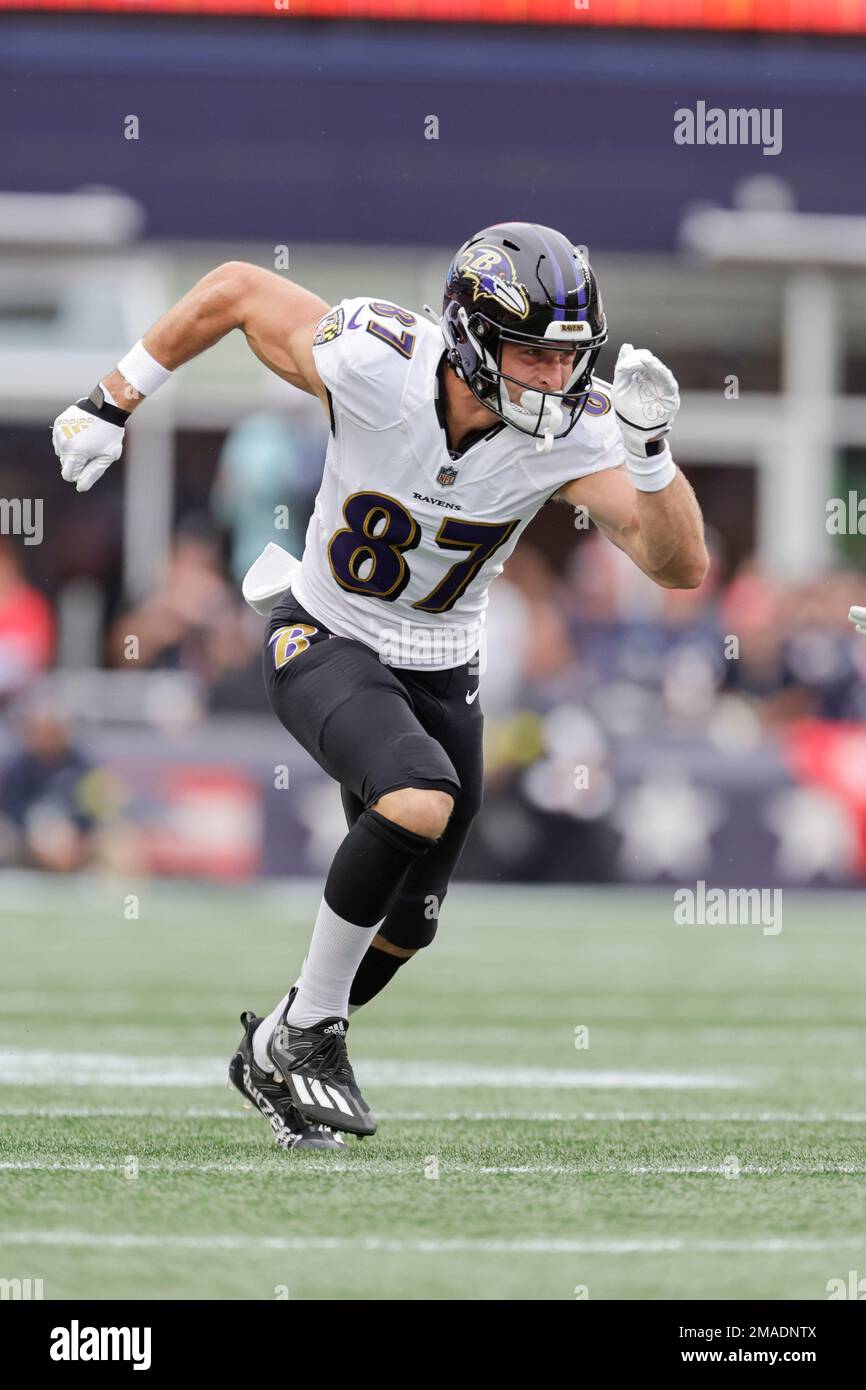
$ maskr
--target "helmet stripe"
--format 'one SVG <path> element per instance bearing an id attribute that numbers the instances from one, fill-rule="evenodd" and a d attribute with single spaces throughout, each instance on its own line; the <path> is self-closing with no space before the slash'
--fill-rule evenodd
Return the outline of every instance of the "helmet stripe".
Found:
<path id="1" fill-rule="evenodd" d="M 575 270 L 580 274 L 581 282 L 579 286 L 578 305 L 579 303 L 578 319 L 582 321 L 587 319 L 589 283 L 588 277 L 582 270 L 583 263 L 582 258 Z"/>
<path id="2" fill-rule="evenodd" d="M 565 318 L 565 291 L 562 273 L 558 261 L 551 248 L 536 226 L 536 231 L 540 241 L 546 252 L 553 268 L 554 278 L 555 295 L 560 304 L 555 308 L 554 318 L 561 320 Z"/>

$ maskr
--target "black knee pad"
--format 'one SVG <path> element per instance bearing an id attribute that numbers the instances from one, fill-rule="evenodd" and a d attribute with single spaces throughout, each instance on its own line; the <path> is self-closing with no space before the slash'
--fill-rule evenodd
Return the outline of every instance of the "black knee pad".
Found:
<path id="1" fill-rule="evenodd" d="M 484 791 L 480 777 L 470 785 L 464 782 L 459 795 L 456 799 L 452 814 L 454 820 L 464 822 L 467 828 L 467 834 L 469 827 L 478 814 L 482 806 Z"/>
<path id="2" fill-rule="evenodd" d="M 439 913 L 447 891 L 447 885 L 439 890 L 430 890 L 423 894 L 401 893 L 397 900 L 392 906 L 385 921 L 379 929 L 379 933 L 392 945 L 408 950 L 417 950 L 429 946 L 434 939 L 437 930 Z"/>
<path id="3" fill-rule="evenodd" d="M 416 833 L 388 819 L 373 809 L 368 809 L 360 815 L 336 851 L 325 883 L 324 897 L 329 907 L 341 917 L 362 927 L 369 927 L 384 919 L 399 892 L 402 881 L 413 863 L 420 861 L 437 844 L 436 840 Z"/>

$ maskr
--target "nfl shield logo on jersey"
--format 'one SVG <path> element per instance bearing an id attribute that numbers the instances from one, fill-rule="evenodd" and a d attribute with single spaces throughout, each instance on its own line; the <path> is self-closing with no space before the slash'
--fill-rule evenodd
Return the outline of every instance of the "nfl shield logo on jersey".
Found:
<path id="1" fill-rule="evenodd" d="M 437 484 L 441 486 L 452 485 L 457 477 L 457 470 L 449 465 L 443 465 L 440 469 L 437 475 Z"/>

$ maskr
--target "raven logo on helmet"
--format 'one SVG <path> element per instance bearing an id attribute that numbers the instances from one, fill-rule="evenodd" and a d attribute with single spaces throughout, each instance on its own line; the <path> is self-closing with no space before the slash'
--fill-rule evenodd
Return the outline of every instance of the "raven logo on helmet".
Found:
<path id="1" fill-rule="evenodd" d="M 494 247 L 482 245 L 467 249 L 457 257 L 458 274 L 474 283 L 473 301 L 486 297 L 494 300 L 519 318 L 525 319 L 529 311 L 528 299 L 524 288 L 516 280 L 515 268 L 508 254 Z"/>

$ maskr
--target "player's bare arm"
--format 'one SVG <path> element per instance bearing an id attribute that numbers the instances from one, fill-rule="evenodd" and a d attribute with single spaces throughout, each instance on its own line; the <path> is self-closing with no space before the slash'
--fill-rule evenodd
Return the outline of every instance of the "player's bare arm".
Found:
<path id="1" fill-rule="evenodd" d="M 670 369 L 650 352 L 624 343 L 618 355 L 610 398 L 620 431 L 624 465 L 590 473 L 565 485 L 556 495 L 575 506 L 583 506 L 602 531 L 660 586 L 675 588 L 697 588 L 706 576 L 709 562 L 704 539 L 702 518 L 694 493 L 673 459 L 668 441 L 680 403 L 678 385 Z"/>
<path id="2" fill-rule="evenodd" d="M 585 476 L 568 484 L 557 493 L 557 499 L 586 508 L 592 520 L 609 539 L 629 556 L 638 567 L 660 585 L 672 588 L 697 588 L 705 578 L 709 563 L 704 537 L 702 516 L 692 488 L 680 469 L 667 487 L 655 492 L 641 492 L 634 486 L 624 466 Z"/>
<path id="3" fill-rule="evenodd" d="M 326 392 L 315 366 L 312 348 L 314 326 L 330 306 L 310 291 L 274 273 L 246 262 L 230 261 L 209 272 L 149 329 L 131 351 L 102 379 L 89 397 L 66 409 L 53 424 L 53 439 L 64 479 L 75 483 L 79 491 L 87 491 L 120 455 L 128 416 L 181 366 L 209 349 L 234 329 L 241 329 L 255 355 L 274 373 L 325 402 Z"/>
<path id="4" fill-rule="evenodd" d="M 313 327 L 330 306 L 312 292 L 268 270 L 246 262 L 234 261 L 222 264 L 206 275 L 143 336 L 142 343 L 151 356 L 171 372 L 210 348 L 235 328 L 242 329 L 253 352 L 271 371 L 303 390 L 323 397 L 324 387 L 315 368 L 312 350 Z M 124 409 L 133 410 L 143 398 L 116 368 L 104 380 L 114 398 L 123 397 Z"/>

